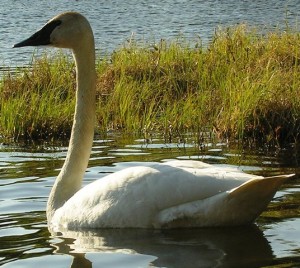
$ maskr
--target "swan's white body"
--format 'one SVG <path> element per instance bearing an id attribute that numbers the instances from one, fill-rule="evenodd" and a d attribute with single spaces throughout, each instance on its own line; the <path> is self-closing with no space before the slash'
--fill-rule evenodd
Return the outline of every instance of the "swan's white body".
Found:
<path id="1" fill-rule="evenodd" d="M 283 182 L 282 178 L 265 179 L 261 177 L 245 174 L 233 169 L 217 168 L 201 162 L 191 161 L 172 161 L 147 167 L 143 166 L 128 168 L 107 176 L 88 185 L 77 192 L 61 207 L 55 211 L 52 221 L 56 229 L 72 229 L 80 227 L 91 227 L 95 228 L 118 227 L 162 228 L 237 225 L 247 224 L 253 221 L 267 205 L 269 201 L 273 196 L 277 187 Z"/>
<path id="2" fill-rule="evenodd" d="M 154 165 L 150 167 L 143 166 L 128 168 L 105 177 L 81 188 L 82 181 L 88 162 L 92 145 L 95 113 L 95 52 L 93 34 L 88 21 L 80 14 L 73 12 L 68 12 L 55 17 L 50 21 L 39 31 L 28 39 L 14 46 L 17 47 L 31 45 L 49 45 L 68 48 L 72 49 L 77 69 L 77 99 L 74 120 L 68 153 L 63 167 L 55 182 L 50 194 L 47 206 L 47 215 L 49 227 L 56 230 L 83 228 L 123 228 L 127 227 L 142 228 L 203 227 L 208 226 L 238 225 L 251 223 L 265 208 L 274 195 L 278 187 L 291 175 L 285 175 L 267 178 L 246 174 L 233 169 L 218 168 L 198 161 L 173 161 Z"/>

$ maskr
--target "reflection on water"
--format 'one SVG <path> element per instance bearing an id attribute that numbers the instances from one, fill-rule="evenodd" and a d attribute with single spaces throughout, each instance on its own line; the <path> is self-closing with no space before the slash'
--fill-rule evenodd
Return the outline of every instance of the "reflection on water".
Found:
<path id="1" fill-rule="evenodd" d="M 268 210 L 258 220 L 256 225 L 237 228 L 214 228 L 182 230 L 116 230 L 110 229 L 95 231 L 69 232 L 61 234 L 48 234 L 45 211 L 47 199 L 54 180 L 62 165 L 66 152 L 66 146 L 48 147 L 16 147 L 1 145 L 0 150 L 0 264 L 6 267 L 123 267 L 241 267 L 258 267 L 283 263 L 295 268 L 300 262 L 299 253 L 300 201 L 300 182 L 298 177 L 288 181 L 276 195 Z M 112 136 L 108 139 L 95 139 L 89 166 L 84 179 L 85 184 L 121 169 L 136 165 L 148 165 L 158 161 L 165 161 L 169 159 L 197 159 L 217 165 L 233 165 L 250 173 L 267 176 L 285 173 L 300 173 L 297 156 L 291 157 L 290 152 L 286 151 L 274 154 L 266 152 L 240 151 L 221 143 L 217 144 L 207 143 L 204 149 L 195 146 L 194 136 L 187 136 L 186 143 L 164 143 L 162 139 L 153 139 L 150 144 L 141 139 Z"/>
<path id="2" fill-rule="evenodd" d="M 187 230 L 182 229 L 163 231 L 141 230 L 128 229 L 122 230 L 109 229 L 96 231 L 68 232 L 62 234 L 62 240 L 57 243 L 52 243 L 56 248 L 55 252 L 72 255 L 74 259 L 70 267 L 75 268 L 85 263 L 86 267 L 92 267 L 92 263 L 89 259 L 91 252 L 109 253 L 111 258 L 120 258 L 120 254 L 124 255 L 129 254 L 135 256 L 139 253 L 148 256 L 153 267 L 159 267 L 235 267 L 259 267 L 267 264 L 273 256 L 271 248 L 263 234 L 256 225 L 238 228 L 191 229 Z M 99 257 L 97 264 L 104 264 L 105 258 L 102 261 Z M 125 263 L 123 267 L 134 267 Z M 107 267 L 116 267 L 114 266 L 104 266 Z"/>

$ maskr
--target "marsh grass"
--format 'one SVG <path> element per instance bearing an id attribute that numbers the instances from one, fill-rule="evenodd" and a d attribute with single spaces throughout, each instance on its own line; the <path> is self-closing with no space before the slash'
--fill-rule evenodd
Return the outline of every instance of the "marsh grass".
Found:
<path id="1" fill-rule="evenodd" d="M 291 31 L 260 34 L 254 29 L 241 25 L 236 27 L 217 30 L 210 44 L 206 47 L 202 47 L 201 42 L 192 45 L 181 38 L 172 42 L 162 41 L 155 45 L 139 44 L 133 40 L 129 44 L 116 51 L 108 58 L 97 62 L 97 107 L 98 129 L 105 130 L 110 129 L 131 132 L 143 132 L 145 136 L 160 132 L 170 139 L 186 132 L 200 132 L 208 129 L 220 138 L 237 139 L 250 145 L 255 144 L 285 145 L 291 142 L 297 142 L 300 138 L 300 81 L 299 77 L 300 71 L 300 37 L 298 33 Z M 1 100 L 1 109 L 0 128 L 3 135 L 18 138 L 40 138 L 69 136 L 74 105 L 74 82 L 75 78 L 74 67 L 70 59 L 61 53 L 53 58 L 46 56 L 34 60 L 31 69 L 24 70 L 17 77 L 8 73 L 3 77 L 0 90 Z"/>
<path id="2" fill-rule="evenodd" d="M 12 75 L 11 72 L 6 72 L 3 77 L 1 83 L 1 109 L 0 124 L 1 134 L 5 137 L 12 137 L 16 140 L 25 139 L 37 140 L 38 139 L 61 138 L 69 135 L 72 122 L 72 115 L 74 107 L 75 76 L 73 64 L 66 55 L 60 54 L 50 60 L 48 56 L 44 55 L 40 58 L 34 60 L 30 67 L 24 69 L 16 75 Z"/>

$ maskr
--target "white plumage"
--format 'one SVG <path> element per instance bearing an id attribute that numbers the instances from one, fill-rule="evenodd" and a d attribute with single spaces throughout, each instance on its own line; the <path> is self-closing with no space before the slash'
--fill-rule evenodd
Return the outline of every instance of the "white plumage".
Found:
<path id="1" fill-rule="evenodd" d="M 68 152 L 64 165 L 54 184 L 50 194 L 47 206 L 47 215 L 49 227 L 55 230 L 87 228 L 127 228 L 162 228 L 185 227 L 219 226 L 248 224 L 254 221 L 265 208 L 274 195 L 279 186 L 291 175 L 284 175 L 266 178 L 247 174 L 234 169 L 215 167 L 199 161 L 172 161 L 153 165 L 128 168 L 107 176 L 81 188 L 82 181 L 88 162 L 92 145 L 95 113 L 95 53 L 93 33 L 88 21 L 79 13 L 69 12 L 58 15 L 52 19 L 39 31 L 14 47 L 42 45 L 47 45 L 72 49 L 77 69 L 77 85 L 76 108 Z"/>
<path id="2" fill-rule="evenodd" d="M 143 166 L 128 168 L 107 176 L 88 185 L 80 190 L 55 212 L 52 221 L 64 229 L 72 229 L 80 227 L 91 227 L 95 228 L 114 227 L 167 228 L 174 227 L 191 227 L 248 224 L 254 220 L 266 206 L 278 187 L 285 178 L 272 178 L 266 179 L 262 177 L 246 174 L 233 169 L 218 168 L 196 161 L 172 161 L 147 167 Z"/>

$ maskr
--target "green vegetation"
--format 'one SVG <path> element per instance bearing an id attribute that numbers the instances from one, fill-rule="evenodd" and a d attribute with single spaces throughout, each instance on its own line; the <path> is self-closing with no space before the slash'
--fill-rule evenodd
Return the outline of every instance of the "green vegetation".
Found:
<path id="1" fill-rule="evenodd" d="M 0 119 L 0 132 L 3 137 L 12 137 L 16 140 L 23 139 L 42 139 L 52 137 L 62 137 L 69 134 L 72 123 L 72 115 L 75 101 L 74 99 L 75 75 L 73 70 L 74 64 L 63 55 L 59 54 L 54 60 L 50 60 L 47 56 L 34 60 L 31 68 L 27 68 L 17 71 L 17 75 L 14 75 L 10 72 L 5 74 L 2 79 L 0 87 L 0 108 L 1 112 Z"/>
<path id="2" fill-rule="evenodd" d="M 144 132 L 144 134 L 155 132 L 170 133 L 200 132 L 206 130 L 216 133 L 221 138 L 237 139 L 252 143 L 282 145 L 300 140 L 300 35 L 292 31 L 270 33 L 263 35 L 243 25 L 235 28 L 217 30 L 211 43 L 206 48 L 202 47 L 200 40 L 198 44 L 188 44 L 182 39 L 168 43 L 164 41 L 152 46 L 146 44 L 140 45 L 134 41 L 115 52 L 107 59 L 98 61 L 97 66 L 98 77 L 97 86 L 97 125 L 99 130 L 118 129 L 129 132 Z M 0 131 L 3 136 L 26 139 L 54 138 L 68 136 L 71 128 L 74 105 L 75 79 L 74 65 L 69 57 L 60 53 L 53 57 L 46 56 L 33 60 L 32 68 L 21 70 L 17 76 L 7 73 L 3 76 L 0 87 Z"/>

